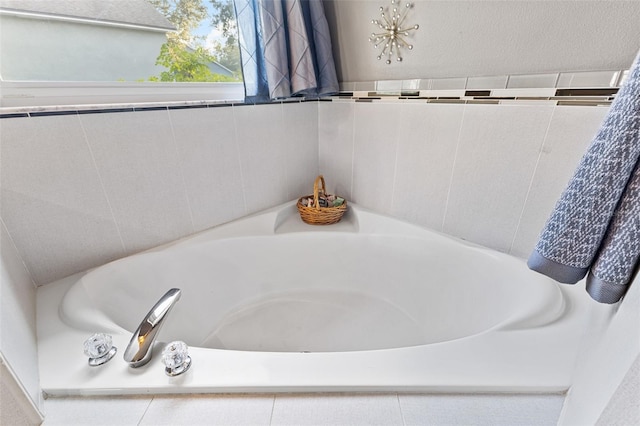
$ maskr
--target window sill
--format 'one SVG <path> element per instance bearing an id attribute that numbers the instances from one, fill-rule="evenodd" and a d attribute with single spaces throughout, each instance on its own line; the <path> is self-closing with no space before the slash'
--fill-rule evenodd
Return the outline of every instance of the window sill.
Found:
<path id="1" fill-rule="evenodd" d="M 87 108 L 102 108 L 106 106 L 127 106 L 156 104 L 212 102 L 242 102 L 244 97 L 244 87 L 242 82 L 236 83 L 156 83 L 152 82 L 142 83 L 120 82 L 33 82 L 1 81 L 0 86 L 0 107 L 6 112 L 10 110 L 16 111 L 50 109 L 54 107 L 63 107 L 67 109 L 81 106 Z"/>

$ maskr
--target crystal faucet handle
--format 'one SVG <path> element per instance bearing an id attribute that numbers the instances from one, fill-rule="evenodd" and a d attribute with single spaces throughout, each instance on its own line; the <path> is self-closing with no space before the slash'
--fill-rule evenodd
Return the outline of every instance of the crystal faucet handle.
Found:
<path id="1" fill-rule="evenodd" d="M 176 376 L 184 373 L 191 367 L 191 359 L 188 353 L 188 346 L 183 341 L 173 341 L 165 347 L 162 353 L 162 360 L 165 366 L 165 373 L 169 376 Z"/>
<path id="2" fill-rule="evenodd" d="M 99 366 L 109 361 L 117 352 L 117 348 L 112 343 L 112 336 L 104 333 L 95 333 L 84 342 L 84 354 L 89 357 L 88 362 L 90 366 Z"/>

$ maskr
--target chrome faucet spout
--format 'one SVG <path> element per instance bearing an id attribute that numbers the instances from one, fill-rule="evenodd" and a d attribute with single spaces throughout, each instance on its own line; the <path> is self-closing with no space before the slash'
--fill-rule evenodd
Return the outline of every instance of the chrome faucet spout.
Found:
<path id="1" fill-rule="evenodd" d="M 163 295 L 160 299 L 151 309 L 142 321 L 138 328 L 134 333 L 124 353 L 124 359 L 132 367 L 136 368 L 144 365 L 150 361 L 152 354 L 152 348 L 158 333 L 167 315 L 171 309 L 180 298 L 181 294 L 181 289 L 173 288 Z"/>

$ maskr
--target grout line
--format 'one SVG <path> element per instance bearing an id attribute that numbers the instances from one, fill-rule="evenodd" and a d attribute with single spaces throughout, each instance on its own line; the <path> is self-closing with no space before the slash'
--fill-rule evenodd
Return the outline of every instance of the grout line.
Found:
<path id="1" fill-rule="evenodd" d="M 39 286 L 35 279 L 33 274 L 27 265 L 24 260 L 24 256 L 20 253 L 14 239 L 4 221 L 0 216 L 0 224 L 4 229 L 8 236 L 9 240 L 18 256 L 21 263 L 25 269 L 29 278 L 34 289 L 37 290 Z M 1 357 L 1 351 L 0 354 Z"/>
<path id="2" fill-rule="evenodd" d="M 142 415 L 137 423 L 137 426 L 140 426 L 144 418 L 149 410 L 151 403 L 154 401 L 155 397 L 156 396 L 152 396 L 149 402 Z"/>
<path id="3" fill-rule="evenodd" d="M 548 124 L 543 138 L 539 148 L 539 152 L 531 177 L 529 184 L 518 220 L 518 222 L 514 232 L 512 240 L 507 253 L 511 254 L 518 234 L 530 194 L 534 183 L 538 168 L 544 149 L 553 118 L 557 108 L 554 107 L 551 114 L 549 118 Z"/>
<path id="4" fill-rule="evenodd" d="M 402 408 L 401 402 L 400 401 L 400 397 L 399 393 L 396 393 L 397 403 L 398 401 L 398 407 L 399 409 L 402 422 L 403 425 L 405 426 L 407 425 Z"/>
<path id="5" fill-rule="evenodd" d="M 273 399 L 271 411 L 269 421 L 269 425 L 272 425 L 273 421 L 273 416 L 275 409 L 275 405 L 277 396 L 278 395 L 274 394 L 272 396 Z"/>
<path id="6" fill-rule="evenodd" d="M 166 113 L 168 117 L 169 124 L 171 129 L 172 142 L 177 160 L 178 159 L 180 174 L 182 182 L 184 194 L 186 199 L 188 209 L 190 217 L 191 227 L 191 232 L 194 233 L 196 232 L 195 225 L 191 203 L 185 177 L 184 170 L 184 164 L 182 156 L 179 151 L 177 143 L 173 124 L 170 111 L 166 109 Z"/>
<path id="7" fill-rule="evenodd" d="M 440 231 L 444 233 L 444 229 L 448 212 L 451 190 L 453 182 L 456 164 L 460 146 L 460 142 L 463 125 L 467 107 L 465 106 L 463 109 L 462 116 L 460 120 L 459 130 L 456 142 L 456 147 L 454 155 L 454 159 L 453 163 L 451 167 L 451 171 L 445 204 L 445 206 L 443 214 L 441 227 Z"/>
<path id="8" fill-rule="evenodd" d="M 357 111 L 358 105 L 354 103 L 351 109 L 352 111 L 352 141 L 351 168 L 350 196 L 353 201 L 354 198 L 354 184 L 355 154 L 356 132 L 356 125 Z"/>
<path id="9" fill-rule="evenodd" d="M 402 128 L 404 114 L 402 114 L 402 109 L 403 105 L 401 105 L 399 114 L 400 114 L 399 120 L 393 120 L 398 123 L 396 129 L 394 130 L 395 140 L 395 154 L 393 176 L 391 192 L 391 197 L 388 214 L 393 215 L 393 210 L 396 188 L 397 175 L 398 167 L 398 155 L 400 142 L 399 142 L 401 138 L 398 135 L 398 130 Z"/>
<path id="10" fill-rule="evenodd" d="M 92 161 L 106 201 L 119 238 L 121 242 L 122 247 L 124 254 L 127 254 L 127 248 L 124 242 L 120 228 L 117 220 L 110 200 L 107 193 L 104 183 L 103 178 L 97 165 L 97 162 L 94 154 L 84 125 L 81 117 L 78 115 L 77 117 L 85 139 L 85 142 L 89 151 Z"/>
<path id="11" fill-rule="evenodd" d="M 239 144 L 237 128 L 236 109 L 235 104 L 232 108 L 233 117 L 234 133 L 234 142 L 235 142 L 238 165 L 241 181 L 243 202 L 244 208 L 244 215 L 247 215 L 246 189 L 245 184 L 245 180 L 243 170 Z M 250 108 L 252 107 L 248 106 Z"/>

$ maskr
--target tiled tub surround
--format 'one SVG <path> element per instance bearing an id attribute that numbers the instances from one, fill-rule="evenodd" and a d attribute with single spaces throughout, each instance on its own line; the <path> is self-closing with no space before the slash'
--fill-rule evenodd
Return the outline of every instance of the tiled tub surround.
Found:
<path id="1" fill-rule="evenodd" d="M 542 101 L 495 105 L 473 104 L 436 104 L 423 101 L 387 101 L 383 99 L 370 102 L 338 101 L 319 104 L 320 169 L 325 176 L 334 176 L 328 182 L 328 190 L 337 192 L 365 207 L 521 257 L 527 257 L 542 226 L 587 146 L 599 127 L 609 108 L 596 106 L 560 106 Z"/>
<path id="2" fill-rule="evenodd" d="M 518 181 L 529 181 L 504 195 L 516 194 L 520 201 L 501 214 L 518 217 L 517 232 L 502 241 L 515 255 L 526 256 L 550 210 L 607 111 L 606 107 L 578 106 L 557 106 L 557 102 L 539 101 L 529 106 L 524 100 L 493 105 L 442 105 L 417 101 L 378 100 L 368 103 L 345 101 L 282 105 L 282 115 L 272 112 L 283 124 L 281 131 L 290 139 L 281 142 L 293 149 L 306 148 L 298 158 L 305 158 L 310 171 L 307 176 L 290 180 L 287 200 L 307 191 L 310 183 L 318 169 L 327 176 L 328 184 L 353 199 L 375 198 L 366 192 L 377 192 L 381 176 L 375 167 L 380 164 L 388 177 L 388 167 L 393 169 L 393 185 L 383 189 L 393 193 L 394 203 L 382 203 L 395 216 L 442 230 L 451 207 L 448 203 L 451 193 L 464 193 L 464 188 L 454 187 L 453 182 L 472 182 L 467 194 L 480 191 L 481 202 L 469 209 L 491 217 L 491 203 L 482 194 L 490 195 L 503 182 L 495 167 L 512 170 Z M 92 192 L 107 194 L 100 179 L 83 180 L 83 169 L 99 168 L 92 154 L 79 156 L 70 145 L 84 153 L 91 145 L 84 133 L 81 115 L 64 117 L 7 118 L 0 121 L 2 144 L 2 215 L 9 228 L 32 275 L 42 284 L 126 254 L 123 242 L 110 249 L 104 242 L 112 241 L 110 234 L 119 231 L 107 199 L 96 215 L 89 207 Z M 208 225 L 216 225 L 215 214 L 231 218 L 228 202 L 213 203 L 220 186 L 243 187 L 237 182 L 223 177 L 219 185 L 208 177 L 221 165 L 238 164 L 237 176 L 242 162 L 271 163 L 271 167 L 258 173 L 242 172 L 242 178 L 264 182 L 267 193 L 272 188 L 273 172 L 285 168 L 277 152 L 269 149 L 267 158 L 240 159 L 240 154 L 251 155 L 250 141 L 238 142 L 236 126 L 245 126 L 245 135 L 253 130 L 259 136 L 264 129 L 253 125 L 253 114 L 279 107 L 270 105 L 196 110 L 149 111 L 165 129 L 184 124 L 184 133 L 149 142 L 151 151 L 160 150 L 168 138 L 174 146 L 177 139 L 198 161 L 191 171 L 206 187 L 194 186 L 191 191 L 209 206 Z M 543 127 L 533 168 L 529 158 L 526 169 L 513 161 L 522 146 L 522 124 L 529 112 L 547 108 L 538 126 Z M 515 405 L 496 395 L 488 397 L 488 411 L 466 403 L 465 397 L 451 396 L 444 404 L 450 408 L 443 415 L 469 413 L 477 421 L 482 412 L 487 423 L 500 424 L 495 414 Z M 142 187 L 131 202 L 144 204 L 163 188 L 153 181 L 173 164 L 160 163 L 148 164 L 146 153 L 137 153 L 135 182 L 140 178 L 150 186 Z M 79 407 L 106 404 L 111 408 L 117 407 L 117 400 L 57 400 L 47 401 L 48 424 L 71 424 Z M 477 143 L 467 140 L 474 132 L 466 118 L 469 109 L 486 118 L 484 136 L 490 139 L 477 141 L 486 152 L 476 162 L 477 169 L 465 170 L 461 166 L 469 163 L 457 159 Z M 370 125 L 383 126 L 365 117 L 369 111 L 378 111 L 378 117 L 399 108 L 400 123 L 386 120 L 386 124 L 397 130 L 390 140 L 363 140 L 363 134 Z M 22 166 L 37 184 L 22 195 L 24 202 L 12 203 L 8 209 L 6 194 L 15 191 L 6 181 L 20 182 L 19 170 Z M 137 143 L 153 130 L 131 120 L 120 138 Z M 210 126 L 209 120 L 216 123 L 215 132 L 234 136 L 223 145 L 232 145 L 234 149 L 221 150 L 231 158 L 220 156 L 216 139 L 201 128 Z M 324 403 L 326 411 L 308 415 L 309 423 L 320 424 L 339 408 Z M 468 218 L 470 224 L 490 235 L 503 216 L 485 223 Z M 554 424 L 559 408 L 545 408 L 526 417 L 542 420 L 543 412 L 554 416 L 548 423 Z M 515 121 L 502 123 L 491 113 L 503 107 Z M 414 396 L 413 407 L 431 407 L 430 396 Z M 162 399 L 173 406 L 190 405 L 193 398 Z M 238 122 L 240 108 L 253 109 L 249 122 Z M 168 217 L 163 224 L 173 229 L 185 218 Z M 374 165 L 353 155 L 369 149 Z M 395 145 L 388 151 L 394 158 L 388 161 L 378 157 L 389 143 Z M 135 231 L 144 235 L 148 220 L 134 217 L 141 227 Z M 346 401 L 357 418 L 360 412 L 354 408 L 353 398 L 342 397 L 337 401 Z M 356 178 L 362 180 L 367 170 L 372 172 L 366 185 L 353 185 Z M 135 414 L 121 424 L 138 424 L 141 417 Z M 403 195 L 411 201 L 402 206 L 400 188 L 408 185 Z M 249 213 L 247 198 L 242 190 L 243 213 Z M 434 127 L 422 135 L 416 127 L 424 129 L 426 123 L 434 123 Z M 407 110 L 419 118 L 408 126 Z M 114 150 L 113 157 L 124 157 L 132 153 Z M 142 412 L 152 414 L 154 405 L 145 405 Z M 151 215 L 162 215 L 151 202 Z M 523 395 L 526 406 L 537 403 Z M 288 132 L 294 125 L 307 131 Z M 505 152 L 496 152 L 500 145 L 509 147 Z M 483 161 L 490 170 L 481 175 Z M 403 410 L 404 424 L 412 424 Z M 127 171 L 124 165 L 118 173 L 125 176 Z M 69 407 L 75 414 L 66 414 L 64 406 Z M 119 112 L 123 116 L 144 112 Z M 525 195 L 516 193 L 526 185 Z M 194 135 L 205 133 L 203 141 Z M 282 201 L 274 197 L 271 206 Z M 275 404 L 286 398 L 278 395 Z M 75 132 L 67 133 L 68 123 Z M 503 424 L 514 424 L 508 417 Z M 108 226 L 101 225 L 105 216 Z"/>
<path id="3" fill-rule="evenodd" d="M 42 284 L 141 250 L 161 244 L 292 199 L 308 190 L 318 172 L 317 103 L 306 103 L 183 109 L 38 116 L 0 119 L 2 146 L 2 216 L 7 228 L 36 283 Z"/>
<path id="4" fill-rule="evenodd" d="M 308 193 L 317 172 L 325 174 L 329 191 L 337 192 L 362 206 L 526 258 L 542 225 L 578 161 L 608 110 L 607 106 L 558 105 L 558 100 L 504 99 L 493 105 L 473 103 L 475 96 L 441 100 L 444 104 L 428 99 L 385 97 L 373 100 L 333 98 L 331 102 L 301 102 L 260 105 L 232 105 L 202 108 L 153 108 L 63 113 L 3 111 L 6 118 L 0 119 L 2 148 L 2 218 L 36 284 L 42 285 L 68 275 L 215 226 Z"/>

